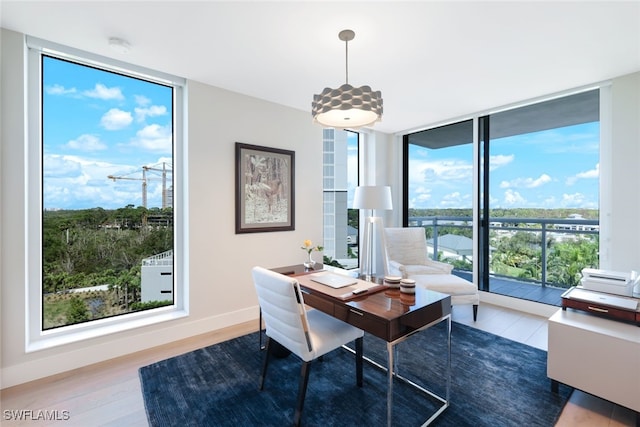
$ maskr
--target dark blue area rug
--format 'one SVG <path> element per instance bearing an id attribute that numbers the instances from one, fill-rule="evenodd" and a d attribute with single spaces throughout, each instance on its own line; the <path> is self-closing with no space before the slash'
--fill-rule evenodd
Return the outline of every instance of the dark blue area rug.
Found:
<path id="1" fill-rule="evenodd" d="M 274 360 L 270 363 L 264 391 L 259 391 L 258 385 L 264 352 L 260 351 L 258 333 L 245 336 L 175 357 L 144 367 L 139 371 L 147 416 L 151 426 L 283 426 L 291 424 L 296 400 L 300 366 L 300 361 L 294 356 Z M 572 390 L 561 384 L 559 394 L 552 393 L 546 373 L 546 352 L 463 325 L 452 322 L 452 380 L 449 407 L 430 425 L 437 426 L 553 426 Z M 323 360 L 312 365 L 302 421 L 305 426 L 386 426 L 386 401 L 387 377 L 385 372 L 365 362 L 363 388 L 356 387 L 354 355 L 342 348 L 326 355 Z M 446 326 L 444 322 L 409 338 L 398 346 L 399 373 L 423 385 L 442 396 L 445 390 L 445 338 Z M 397 380 L 394 384 L 393 426 L 417 426 L 425 422 L 440 404 Z M 366 334 L 364 341 L 365 355 L 386 366 L 386 342 Z"/>

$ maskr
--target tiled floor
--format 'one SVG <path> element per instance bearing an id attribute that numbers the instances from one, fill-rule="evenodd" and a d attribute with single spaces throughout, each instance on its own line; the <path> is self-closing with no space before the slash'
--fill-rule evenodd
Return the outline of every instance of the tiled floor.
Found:
<path id="1" fill-rule="evenodd" d="M 452 318 L 455 321 L 547 351 L 547 318 L 508 309 L 503 307 L 481 303 L 479 308 L 477 322 L 473 321 L 471 306 L 466 305 L 454 306 Z M 636 426 L 636 417 L 635 412 L 588 394 L 575 390 L 565 407 L 555 427 L 631 427 Z"/>

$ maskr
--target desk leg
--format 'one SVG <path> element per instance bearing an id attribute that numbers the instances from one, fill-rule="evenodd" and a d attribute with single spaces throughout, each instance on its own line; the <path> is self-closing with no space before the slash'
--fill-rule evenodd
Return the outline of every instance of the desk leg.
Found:
<path id="1" fill-rule="evenodd" d="M 424 387 L 419 385 L 412 381 L 398 374 L 397 364 L 397 348 L 395 345 L 401 341 L 387 343 L 388 358 L 389 366 L 388 373 L 387 420 L 388 427 L 391 427 L 393 390 L 392 389 L 394 376 L 402 380 L 419 390 L 433 397 L 442 403 L 441 407 L 422 425 L 423 427 L 431 424 L 443 411 L 449 407 L 452 376 L 452 371 L 451 366 L 452 362 L 451 351 L 451 333 L 452 325 L 451 314 L 446 317 L 447 324 L 446 342 L 446 368 L 445 376 L 446 388 L 444 398 L 435 394 Z M 445 319 L 441 319 L 427 326 L 428 327 Z"/>
<path id="2" fill-rule="evenodd" d="M 392 423 L 392 415 L 393 393 L 393 380 L 395 369 L 395 346 L 391 343 L 387 341 L 388 363 L 388 367 L 387 371 L 388 375 L 387 400 L 387 426 L 391 427 Z"/>
<path id="3" fill-rule="evenodd" d="M 451 370 L 451 363 L 452 359 L 451 354 L 451 332 L 452 324 L 451 315 L 449 315 L 447 322 L 447 367 L 446 390 L 445 398 L 446 402 L 446 407 L 448 407 L 450 401 L 450 397 L 451 375 L 452 377 Z"/>

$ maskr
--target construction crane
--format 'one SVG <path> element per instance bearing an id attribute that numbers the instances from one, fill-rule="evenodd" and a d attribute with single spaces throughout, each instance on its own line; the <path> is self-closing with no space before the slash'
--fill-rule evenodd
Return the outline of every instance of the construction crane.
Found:
<path id="1" fill-rule="evenodd" d="M 143 176 L 147 176 L 144 175 L 146 171 L 158 171 L 162 172 L 162 209 L 168 207 L 167 180 L 167 172 L 172 172 L 171 170 L 167 170 L 167 163 L 163 162 L 162 165 L 162 169 L 158 168 L 149 166 L 142 166 L 143 171 Z M 168 166 L 171 167 L 171 165 Z"/>
<path id="2" fill-rule="evenodd" d="M 142 181 L 142 206 L 147 209 L 147 182 L 146 171 L 143 166 L 142 174 L 142 178 L 108 175 L 107 178 L 113 180 L 114 182 L 117 180 L 137 180 Z"/>

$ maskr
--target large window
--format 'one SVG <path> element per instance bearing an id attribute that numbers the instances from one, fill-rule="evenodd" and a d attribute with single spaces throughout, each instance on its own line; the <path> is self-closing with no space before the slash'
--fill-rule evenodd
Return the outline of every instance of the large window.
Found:
<path id="1" fill-rule="evenodd" d="M 558 303 L 562 289 L 579 284 L 582 268 L 598 267 L 599 233 L 599 151 L 600 147 L 599 90 L 588 90 L 404 136 L 406 197 L 405 225 L 424 227 L 433 257 L 453 264 L 455 274 L 471 279 L 472 272 L 477 272 L 477 282 L 482 290 L 543 302 Z"/>
<path id="2" fill-rule="evenodd" d="M 517 278 L 520 282 L 563 288 L 579 285 L 583 267 L 598 268 L 599 234 L 599 153 L 600 147 L 599 90 L 592 90 L 493 114 L 482 120 L 489 128 L 489 139 L 482 144 L 489 156 L 488 189 L 485 193 L 486 213 L 483 218 L 489 226 L 484 229 L 484 239 L 489 245 L 483 250 L 488 253 L 486 269 L 494 279 L 489 281 L 495 290 L 508 285 L 503 279 Z"/>
<path id="3" fill-rule="evenodd" d="M 358 162 L 359 134 L 349 131 L 330 129 L 323 129 L 323 184 L 324 204 L 323 208 L 324 224 L 324 250 L 325 262 L 334 266 L 350 269 L 358 268 L 358 210 L 351 209 L 353 202 L 353 196 L 358 183 Z"/>
<path id="4" fill-rule="evenodd" d="M 430 257 L 453 264 L 458 272 L 471 272 L 473 265 L 473 230 L 472 226 L 473 202 L 473 120 L 460 122 L 412 134 L 406 137 L 409 162 L 407 166 L 407 183 L 409 197 L 407 201 L 407 225 L 425 228 Z"/>
<path id="5" fill-rule="evenodd" d="M 98 331 L 98 326 L 112 325 L 117 330 L 135 326 L 144 318 L 147 324 L 155 315 L 184 311 L 183 288 L 187 283 L 175 278 L 181 270 L 181 225 L 180 162 L 183 145 L 181 138 L 182 82 L 177 79 L 56 46 L 30 39 L 29 84 L 30 97 L 29 188 L 29 250 L 38 256 L 30 259 L 28 322 L 31 342 L 42 342 L 53 336 L 69 337 L 79 331 Z"/>

